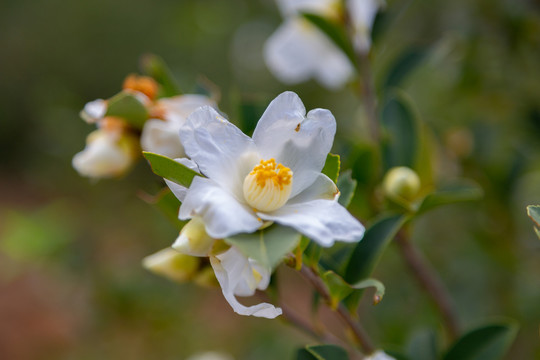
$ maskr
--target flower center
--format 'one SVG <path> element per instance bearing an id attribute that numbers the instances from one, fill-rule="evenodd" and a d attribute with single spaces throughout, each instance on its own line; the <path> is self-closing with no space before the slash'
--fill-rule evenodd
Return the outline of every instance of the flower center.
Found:
<path id="1" fill-rule="evenodd" d="M 243 189 L 244 197 L 247 203 L 258 211 L 273 211 L 283 206 L 288 200 L 292 190 L 292 186 L 293 172 L 288 168 L 281 164 L 277 164 L 273 158 L 265 161 L 261 160 L 246 177 L 243 184 Z"/>

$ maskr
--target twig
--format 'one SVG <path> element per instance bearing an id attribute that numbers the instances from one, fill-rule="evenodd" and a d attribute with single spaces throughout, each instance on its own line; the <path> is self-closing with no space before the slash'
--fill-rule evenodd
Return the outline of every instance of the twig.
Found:
<path id="1" fill-rule="evenodd" d="M 365 110 L 372 140 L 377 144 L 380 142 L 380 131 L 377 117 L 376 98 L 375 90 L 371 67 L 370 61 L 367 53 L 357 53 L 358 69 L 358 73 L 360 77 L 361 89 L 360 97 L 364 102 Z"/>
<path id="2" fill-rule="evenodd" d="M 440 279 L 436 275 L 422 255 L 414 246 L 410 241 L 407 235 L 404 231 L 400 231 L 396 237 L 396 242 L 399 247 L 404 259 L 414 275 L 422 287 L 429 295 L 435 305 L 441 314 L 444 323 L 451 339 L 456 339 L 460 332 L 457 315 L 446 289 Z"/>
<path id="3" fill-rule="evenodd" d="M 365 329 L 358 323 L 354 320 L 349 311 L 341 304 L 339 305 L 337 311 L 339 317 L 352 331 L 356 339 L 362 348 L 368 355 L 375 351 L 375 348 Z M 312 285 L 320 294 L 326 302 L 330 302 L 331 297 L 322 279 L 310 268 L 303 266 L 300 271 L 300 272 Z"/>

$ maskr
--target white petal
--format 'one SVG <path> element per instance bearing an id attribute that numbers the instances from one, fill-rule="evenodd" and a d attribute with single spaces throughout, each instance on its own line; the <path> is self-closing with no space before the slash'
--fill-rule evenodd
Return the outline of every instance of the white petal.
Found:
<path id="1" fill-rule="evenodd" d="M 327 200 L 314 200 L 308 202 L 292 204 L 287 204 L 281 208 L 271 213 L 264 214 L 258 213 L 259 217 L 265 220 L 269 220 L 274 221 L 280 224 L 292 227 L 315 241 L 322 246 L 328 247 L 333 245 L 334 241 L 338 240 L 348 242 L 360 241 L 364 233 L 364 227 L 342 206 L 337 201 Z"/>
<path id="2" fill-rule="evenodd" d="M 122 174 L 132 165 L 134 160 L 131 151 L 128 147 L 124 147 L 120 145 L 121 138 L 114 133 L 108 133 L 102 130 L 96 130 L 88 136 L 88 143 L 84 150 L 76 154 L 72 161 L 72 165 L 81 175 L 96 178 L 102 178 L 118 176 Z M 125 143 L 129 145 L 129 140 Z"/>
<path id="3" fill-rule="evenodd" d="M 262 303 L 252 306 L 247 307 L 243 305 L 236 299 L 235 295 L 244 296 L 252 296 L 257 288 L 264 290 L 268 284 L 264 287 L 260 287 L 256 278 L 249 260 L 245 257 L 236 249 L 233 247 L 226 252 L 216 257 L 210 257 L 211 264 L 214 270 L 217 279 L 220 284 L 224 296 L 235 312 L 242 315 L 249 315 L 271 319 L 281 315 L 282 310 L 267 303 Z"/>
<path id="4" fill-rule="evenodd" d="M 141 136 L 141 146 L 143 150 L 166 156 L 170 158 L 179 158 L 185 156 L 185 152 L 180 140 L 179 134 L 180 124 L 170 121 L 165 121 L 157 119 L 149 119 L 144 125 Z"/>
<path id="5" fill-rule="evenodd" d="M 86 104 L 80 114 L 84 121 L 88 123 L 94 123 L 98 120 L 104 117 L 107 110 L 107 102 L 102 99 L 97 99 Z"/>
<path id="6" fill-rule="evenodd" d="M 214 108 L 217 108 L 216 102 L 204 95 L 190 94 L 182 95 L 169 98 L 165 98 L 158 100 L 157 107 L 165 112 L 165 117 L 167 121 L 172 121 L 180 125 L 182 125 L 190 114 L 200 107 L 205 106 L 210 106 Z"/>
<path id="7" fill-rule="evenodd" d="M 239 233 L 251 233 L 258 229 L 262 224 L 255 214 L 248 206 L 237 201 L 234 196 L 218 185 L 210 179 L 199 177 L 195 177 L 188 191 L 180 208 L 179 219 L 188 219 L 196 215 L 202 217 L 205 224 L 207 233 L 212 237 L 218 239 L 224 238 Z"/>
<path id="8" fill-rule="evenodd" d="M 335 184 L 329 177 L 324 174 L 320 173 L 316 178 L 315 182 L 296 196 L 290 199 L 286 204 L 292 204 L 301 203 L 317 199 L 335 200 L 337 195 L 339 194 L 339 190 Z"/>
<path id="9" fill-rule="evenodd" d="M 216 112 L 213 108 L 206 106 L 200 108 L 190 115 L 187 121 L 180 129 L 180 137 L 187 155 L 197 163 L 201 172 L 206 176 L 227 189 L 239 199 L 243 199 L 242 186 L 245 177 L 260 159 L 256 152 L 254 142 L 240 130 Z"/>
<path id="10" fill-rule="evenodd" d="M 261 118 L 252 136 L 263 159 L 275 158 L 277 162 L 289 167 L 293 172 L 293 186 L 291 197 L 295 196 L 314 182 L 324 165 L 327 155 L 331 148 L 336 130 L 336 122 L 330 111 L 322 109 L 311 110 L 305 118 L 305 110 L 304 105 L 298 96 L 292 92 L 285 92 L 272 101 Z"/>
<path id="11" fill-rule="evenodd" d="M 377 13 L 381 5 L 382 0 L 347 0 L 347 7 L 350 14 L 355 33 L 354 36 L 354 45 L 357 50 L 364 52 L 368 51 L 371 45 L 371 29 Z"/>
<path id="12" fill-rule="evenodd" d="M 164 179 L 167 185 L 180 202 L 183 202 L 187 192 L 187 188 L 183 186 L 169 180 Z M 173 160 L 197 172 L 200 172 L 197 165 L 192 160 L 185 158 L 178 158 Z"/>
<path id="13" fill-rule="evenodd" d="M 297 18 L 292 18 L 285 21 L 266 42 L 264 50 L 264 58 L 271 72 L 281 81 L 288 84 L 294 84 L 302 82 L 314 77 L 322 84 L 331 89 L 336 89 L 342 86 L 352 74 L 353 68 L 346 56 L 328 37 L 305 19 Z"/>

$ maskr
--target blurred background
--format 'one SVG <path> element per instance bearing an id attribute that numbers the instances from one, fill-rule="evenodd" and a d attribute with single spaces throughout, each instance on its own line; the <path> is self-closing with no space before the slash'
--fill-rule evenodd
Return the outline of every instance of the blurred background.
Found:
<path id="1" fill-rule="evenodd" d="M 108 97 L 118 92 L 125 76 L 138 70 L 139 56 L 150 52 L 164 57 L 185 92 L 193 92 L 200 79 L 208 79 L 222 91 L 220 107 L 235 122 L 240 98 L 264 105 L 285 89 L 296 90 L 308 108 L 330 108 L 339 122 L 335 150 L 346 159 L 353 145 L 366 140 L 361 105 L 351 87 L 332 93 L 312 81 L 295 87 L 282 85 L 266 69 L 262 56 L 263 43 L 282 21 L 273 1 L 227 0 L 121 0 L 115 1 L 3 0 L 0 5 L 0 359 L 184 359 L 196 352 L 211 350 L 225 351 L 238 359 L 292 359 L 294 349 L 313 341 L 280 322 L 234 315 L 219 291 L 175 284 L 145 271 L 140 264 L 143 257 L 171 244 L 177 233 L 172 225 L 139 197 L 140 192 L 155 193 L 162 184 L 142 159 L 132 172 L 120 180 L 91 181 L 78 175 L 71 165 L 72 156 L 83 148 L 86 135 L 93 129 L 77 115 L 87 101 Z M 409 53 L 416 65 L 401 82 L 401 88 L 409 95 L 428 133 L 435 183 L 464 176 L 482 185 L 486 197 L 477 202 L 446 207 L 425 215 L 416 224 L 413 238 L 442 278 L 454 298 L 464 329 L 496 317 L 515 318 L 522 327 L 507 359 L 540 359 L 540 243 L 525 212 L 525 205 L 540 203 L 540 3 L 532 0 L 436 0 L 427 2 L 387 0 L 386 14 L 375 27 L 372 59 L 376 82 L 379 86 L 396 60 Z M 390 246 L 374 275 L 388 287 L 384 301 L 375 308 L 366 301 L 362 306 L 362 320 L 379 345 L 403 349 L 415 335 L 427 329 L 440 330 L 438 314 L 407 271 L 395 248 Z M 309 297 L 289 291 L 284 296 L 303 312 L 309 313 Z M 361 186 L 372 181 L 364 174 L 362 161 L 348 162 Z M 299 281 L 293 272 L 280 268 L 279 275 L 291 290 Z M 255 119 L 265 107 L 252 106 Z M 236 122 L 249 131 L 250 124 Z"/>

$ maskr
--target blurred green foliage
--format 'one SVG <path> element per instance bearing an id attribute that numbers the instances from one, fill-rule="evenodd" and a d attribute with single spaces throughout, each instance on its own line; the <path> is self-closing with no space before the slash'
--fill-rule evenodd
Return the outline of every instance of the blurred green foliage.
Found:
<path id="1" fill-rule="evenodd" d="M 232 313 L 217 290 L 202 290 L 189 285 L 178 286 L 145 272 L 140 265 L 141 258 L 170 244 L 178 233 L 175 227 L 136 196 L 142 191 L 155 195 L 162 185 L 144 161 L 122 180 L 93 182 L 80 177 L 71 166 L 72 155 L 81 150 L 90 127 L 77 116 L 86 101 L 114 96 L 127 74 L 139 71 L 139 58 L 146 53 L 156 53 L 166 60 L 184 93 L 193 92 L 202 76 L 222 89 L 220 108 L 248 133 L 270 99 L 285 89 L 297 91 L 308 108 L 330 108 L 339 123 L 334 153 L 341 155 L 341 170 L 351 169 L 358 186 L 350 209 L 363 220 L 371 217 L 370 203 L 376 203 L 382 167 L 367 139 L 362 108 L 351 88 L 331 93 L 312 82 L 286 88 L 267 72 L 262 59 L 262 44 L 282 20 L 271 0 L 102 1 L 7 0 L 0 3 L 0 179 L 0 319 L 0 357 L 23 359 L 150 359 L 178 359 L 203 350 L 224 350 L 241 359 L 292 359 L 294 349 L 308 340 L 279 322 L 240 317 Z M 415 164 L 426 190 L 462 177 L 473 179 L 484 189 L 484 200 L 437 209 L 416 220 L 413 238 L 442 277 L 456 303 L 463 328 L 474 329 L 485 318 L 501 315 L 516 319 L 522 325 L 507 359 L 539 358 L 540 248 L 524 206 L 540 202 L 540 5 L 532 0 L 388 1 L 385 15 L 379 19 L 372 57 L 380 102 L 397 87 L 411 100 L 421 126 L 414 131 L 423 144 Z M 405 270 L 395 248 L 389 245 L 373 275 L 387 286 L 384 300 L 375 308 L 365 296 L 360 316 L 377 342 L 390 349 L 408 349 L 424 334 L 438 330 L 438 314 Z M 15 328 L 25 341 L 18 345 L 7 336 Z"/>

